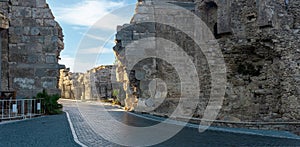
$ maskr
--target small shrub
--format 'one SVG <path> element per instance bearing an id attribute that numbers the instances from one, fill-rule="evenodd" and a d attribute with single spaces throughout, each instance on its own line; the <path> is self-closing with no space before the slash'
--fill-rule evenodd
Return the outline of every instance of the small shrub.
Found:
<path id="1" fill-rule="evenodd" d="M 115 105 L 120 105 L 121 107 L 120 97 L 119 92 L 120 94 L 120 90 L 119 89 L 115 89 L 114 91 L 113 89 L 113 93 L 112 97 L 113 95 L 113 100 L 112 104 Z"/>
<path id="2" fill-rule="evenodd" d="M 43 102 L 45 113 L 45 114 L 52 115 L 59 114 L 63 112 L 61 110 L 63 106 L 57 102 L 59 100 L 60 96 L 58 94 L 50 95 L 45 91 L 47 90 L 43 90 L 43 92 L 37 94 L 37 98 L 42 98 L 44 99 Z"/>
<path id="3" fill-rule="evenodd" d="M 104 103 L 112 103 L 112 100 L 106 99 L 101 99 L 100 101 Z"/>
<path id="4" fill-rule="evenodd" d="M 114 105 L 120 105 L 121 107 L 121 104 L 119 100 L 118 99 L 114 99 L 112 103 Z"/>
<path id="5" fill-rule="evenodd" d="M 114 91 L 113 89 L 113 95 L 112 93 L 113 98 L 118 98 L 119 94 L 119 90 L 115 89 Z"/>

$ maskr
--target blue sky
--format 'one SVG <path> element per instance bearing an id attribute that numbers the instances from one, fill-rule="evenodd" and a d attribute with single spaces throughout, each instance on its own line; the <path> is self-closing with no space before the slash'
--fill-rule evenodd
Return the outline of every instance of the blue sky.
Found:
<path id="1" fill-rule="evenodd" d="M 96 66 L 113 64 L 115 58 L 112 49 L 114 45 L 114 37 L 117 25 L 122 25 L 129 22 L 134 13 L 135 4 L 137 0 L 46 0 L 50 7 L 56 19 L 63 28 L 64 36 L 65 49 L 62 51 L 60 64 L 64 64 L 68 67 L 70 67 L 72 72 L 84 72 Z"/>

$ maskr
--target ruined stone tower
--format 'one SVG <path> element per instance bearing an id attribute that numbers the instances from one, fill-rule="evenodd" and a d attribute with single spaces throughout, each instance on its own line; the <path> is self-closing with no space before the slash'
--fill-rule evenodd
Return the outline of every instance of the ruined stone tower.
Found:
<path id="1" fill-rule="evenodd" d="M 58 84 L 59 70 L 60 66 L 58 62 L 61 50 L 64 48 L 62 30 L 58 23 L 54 19 L 54 17 L 48 5 L 45 0 L 28 0 L 24 1 L 14 0 L 2 0 L 0 3 L 1 27 L 1 91 L 5 90 L 16 91 L 17 97 L 21 98 L 34 96 L 45 88 L 50 93 L 59 93 Z"/>
<path id="2" fill-rule="evenodd" d="M 117 78 L 124 85 L 119 87 L 126 92 L 126 105 L 129 110 L 143 111 L 154 114 L 171 116 L 178 103 L 177 99 L 182 93 L 179 75 L 175 68 L 166 61 L 155 58 L 149 58 L 141 60 L 132 68 L 125 64 L 137 56 L 143 56 L 154 55 L 153 52 L 164 49 L 155 38 L 163 38 L 174 42 L 184 50 L 190 57 L 199 75 L 200 93 L 194 117 L 202 118 L 211 98 L 212 82 L 212 66 L 208 65 L 214 62 L 214 66 L 218 66 L 218 61 L 208 60 L 206 54 L 213 54 L 216 52 L 201 52 L 195 45 L 195 41 L 183 32 L 195 32 L 195 19 L 188 17 L 184 14 L 178 14 L 178 10 L 166 11 L 170 7 L 163 7 L 164 3 L 172 4 L 186 9 L 198 16 L 206 25 L 215 39 L 207 40 L 206 45 L 213 49 L 217 43 L 223 55 L 226 67 L 226 86 L 224 98 L 221 109 L 216 119 L 223 125 L 238 123 L 248 127 L 246 122 L 253 122 L 255 127 L 290 130 L 300 132 L 299 125 L 285 123 L 290 122 L 298 122 L 300 118 L 300 59 L 299 43 L 300 31 L 300 2 L 296 0 L 285 1 L 259 0 L 174 0 L 159 1 L 155 0 L 138 0 L 136 12 L 130 24 L 118 27 L 116 38 L 117 43 L 114 50 L 118 59 Z M 164 102 L 158 102 L 159 106 L 151 111 L 147 110 L 157 103 L 151 92 L 151 79 L 161 78 L 164 82 L 156 81 L 156 86 L 165 83 L 166 92 Z M 170 21 L 187 27 L 180 30 L 173 27 L 157 23 L 145 23 L 145 19 L 149 21 L 152 17 Z M 154 42 L 156 46 L 138 45 L 132 43 L 139 40 L 146 42 Z M 174 58 L 179 58 L 183 55 L 165 51 L 164 57 L 167 58 L 170 54 Z M 135 49 L 133 56 L 127 56 L 126 51 Z M 177 62 L 183 71 L 186 61 Z M 189 110 L 192 105 L 184 105 L 183 110 Z M 268 121 L 274 124 L 280 121 L 279 125 L 268 125 Z M 258 126 L 259 122 L 265 122 L 265 126 Z M 187 89 L 192 94 L 194 89 Z M 143 109 L 135 109 L 142 105 Z M 152 72 L 146 70 L 150 68 Z"/>

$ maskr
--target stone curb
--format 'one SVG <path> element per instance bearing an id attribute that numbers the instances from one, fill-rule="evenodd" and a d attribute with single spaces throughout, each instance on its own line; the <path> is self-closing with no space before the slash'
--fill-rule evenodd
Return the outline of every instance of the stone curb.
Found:
<path id="1" fill-rule="evenodd" d="M 298 136 L 294 134 L 287 131 L 275 131 L 277 132 L 270 130 L 254 130 L 243 128 L 230 128 L 214 127 L 210 127 L 206 130 L 211 131 L 216 131 L 223 132 L 240 134 L 253 135 L 263 136 L 267 137 L 271 137 L 287 139 L 293 139 L 300 140 L 300 136 Z M 150 114 L 143 114 L 136 112 L 127 112 L 138 117 L 144 118 L 150 120 L 160 122 L 167 119 L 159 116 L 155 116 Z M 178 125 L 185 125 L 185 123 L 181 121 L 173 120 L 169 120 L 168 123 Z M 186 125 L 187 127 L 199 129 L 199 125 L 188 123 Z M 275 133 L 276 134 L 271 134 L 271 133 Z M 203 127 L 205 128 L 204 125 Z"/>
<path id="2" fill-rule="evenodd" d="M 73 137 L 75 142 L 79 145 L 83 147 L 88 147 L 86 145 L 80 142 L 74 128 L 73 124 L 71 120 L 68 112 L 64 111 L 66 114 L 69 124 Z"/>
<path id="3" fill-rule="evenodd" d="M 206 130 L 211 131 L 216 131 L 223 132 L 240 134 L 253 135 L 268 137 L 282 138 L 285 139 L 293 139 L 300 140 L 300 136 L 298 136 L 294 134 L 287 131 L 282 131 L 262 130 L 257 130 L 242 128 L 234 128 L 214 127 L 210 127 Z M 134 112 L 124 111 L 135 116 L 150 120 L 158 122 L 164 121 L 166 118 L 159 116 L 148 114 L 143 114 L 138 112 Z M 101 103 L 105 105 L 108 105 L 124 110 L 124 108 L 120 106 L 116 105 L 112 105 L 109 103 L 105 103 L 97 101 L 83 101 L 86 102 L 94 102 Z M 168 121 L 167 123 L 178 125 L 185 125 L 185 123 L 181 121 L 175 120 L 171 119 L 173 120 Z M 199 129 L 199 125 L 189 123 L 186 124 L 187 127 Z M 75 101 L 81 101 L 79 100 L 72 100 Z M 62 99 L 65 100 L 69 100 L 67 99 Z"/>
<path id="4" fill-rule="evenodd" d="M 29 118 L 24 119 L 10 120 L 4 121 L 0 121 L 0 125 L 9 124 L 14 123 L 27 121 L 34 120 L 36 119 L 45 117 L 45 115 L 41 115 L 41 116 Z"/>

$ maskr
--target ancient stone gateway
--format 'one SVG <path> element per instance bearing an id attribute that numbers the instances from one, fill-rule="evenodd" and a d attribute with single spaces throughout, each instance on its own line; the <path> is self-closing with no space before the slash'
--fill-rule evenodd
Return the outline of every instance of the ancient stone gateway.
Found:
<path id="1" fill-rule="evenodd" d="M 60 52 L 64 47 L 62 30 L 58 23 L 54 19 L 54 17 L 49 7 L 46 3 L 46 0 L 23 1 L 11 0 L 13 1 L 6 0 L 0 1 L 0 17 L 1 39 L 1 90 L 5 90 L 16 91 L 19 98 L 30 97 L 34 96 L 45 88 L 50 94 L 59 93 L 58 84 L 59 72 L 60 66 L 58 63 Z"/>
<path id="2" fill-rule="evenodd" d="M 184 14 L 175 13 L 179 10 L 168 11 L 163 7 L 163 3 L 173 4 L 185 8 L 200 17 L 217 39 L 212 39 L 206 44 L 213 48 L 218 43 L 222 52 L 226 66 L 227 77 L 225 99 L 214 125 L 222 125 L 259 128 L 278 129 L 294 131 L 299 133 L 300 107 L 299 92 L 300 88 L 299 79 L 299 36 L 299 7 L 300 1 L 291 1 L 288 5 L 284 1 L 244 0 L 233 1 L 221 0 L 205 0 L 194 1 L 182 0 L 172 1 L 140 0 L 137 5 L 136 12 L 130 24 L 118 27 L 116 38 L 117 43 L 114 49 L 118 60 L 117 75 L 117 80 L 124 84 L 120 88 L 126 92 L 125 104 L 127 109 L 166 116 L 171 116 L 178 104 L 178 99 L 186 89 L 182 89 L 178 72 L 173 65 L 157 57 L 156 51 L 165 51 L 165 47 L 161 45 L 158 38 L 163 38 L 172 42 L 181 47 L 193 62 L 198 73 L 200 86 L 197 108 L 193 116 L 201 119 L 211 97 L 212 68 L 208 65 L 214 61 L 207 60 L 207 55 L 195 46 L 195 41 L 183 31 L 195 31 L 194 24 L 198 22 Z M 180 29 L 158 23 L 145 23 L 152 18 L 174 21 L 181 18 L 176 24 L 185 24 L 186 28 Z M 167 97 L 162 101 L 152 100 L 153 96 L 151 87 L 154 79 L 161 79 L 154 81 L 156 90 L 153 91 Z M 166 52 L 162 55 L 166 58 L 181 58 L 184 54 Z M 188 65 L 186 60 L 177 63 L 183 67 Z M 140 60 L 136 56 L 154 56 Z M 136 60 L 133 66 L 129 67 L 127 63 Z M 141 104 L 144 109 L 137 109 Z M 146 45 L 151 42 L 156 45 Z M 186 106 L 186 111 L 192 106 Z M 153 109 L 154 104 L 159 104 Z"/>

